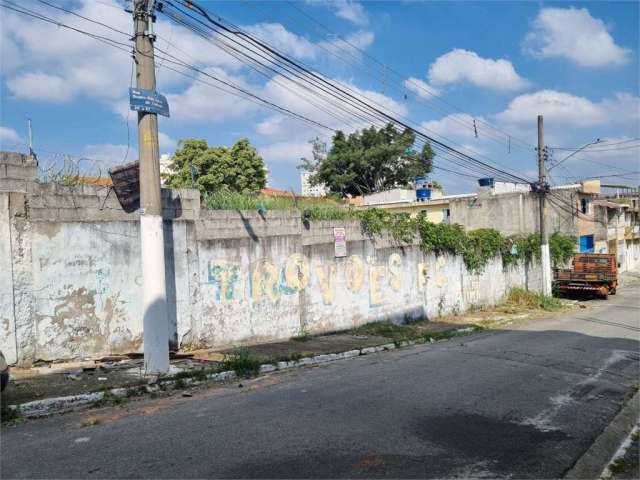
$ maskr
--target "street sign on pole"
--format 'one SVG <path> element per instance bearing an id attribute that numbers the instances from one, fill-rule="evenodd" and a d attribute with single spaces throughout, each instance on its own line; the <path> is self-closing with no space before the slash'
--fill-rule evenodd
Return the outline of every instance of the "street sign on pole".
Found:
<path id="1" fill-rule="evenodd" d="M 164 116 L 169 117 L 169 107 L 166 97 L 154 91 L 150 90 L 135 88 L 129 88 L 130 98 L 130 109 L 136 111 L 159 114 Z"/>

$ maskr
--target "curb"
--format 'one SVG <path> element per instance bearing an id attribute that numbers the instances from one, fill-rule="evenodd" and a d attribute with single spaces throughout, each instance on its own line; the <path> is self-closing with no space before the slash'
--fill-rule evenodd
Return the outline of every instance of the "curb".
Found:
<path id="1" fill-rule="evenodd" d="M 567 472 L 563 477 L 569 479 L 599 478 L 607 466 L 638 421 L 640 414 L 640 390 L 627 403 L 611 422 L 596 439 L 594 443 L 590 446 Z"/>
<path id="2" fill-rule="evenodd" d="M 205 380 L 198 380 L 191 378 L 169 379 L 144 385 L 115 388 L 109 390 L 61 397 L 55 397 L 32 401 L 17 405 L 9 405 L 10 409 L 17 410 L 22 417 L 29 418 L 37 418 L 70 411 L 76 408 L 89 405 L 110 397 L 123 398 L 138 396 L 145 393 L 153 393 L 168 388 L 173 388 L 178 381 L 185 386 L 198 386 L 210 381 L 222 382 L 235 379 L 237 376 L 235 371 L 226 371 L 207 375 Z M 412 346 L 417 344 L 430 343 L 449 340 L 451 337 L 437 341 L 433 338 L 425 339 L 410 340 L 351 350 L 338 353 L 322 354 L 297 360 L 262 364 L 259 368 L 259 374 L 265 374 L 276 371 L 282 371 L 307 366 L 318 365 L 340 360 Z M 477 326 L 454 329 L 452 337 L 470 334 L 483 330 Z"/>

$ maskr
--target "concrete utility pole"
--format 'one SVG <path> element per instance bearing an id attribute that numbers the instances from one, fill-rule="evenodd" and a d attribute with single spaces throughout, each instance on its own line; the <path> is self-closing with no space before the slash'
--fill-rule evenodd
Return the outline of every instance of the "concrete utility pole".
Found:
<path id="1" fill-rule="evenodd" d="M 146 373 L 163 373 L 169 371 L 169 340 L 165 278 L 164 239 L 160 187 L 160 176 L 157 114 L 138 111 L 139 174 L 140 178 L 140 211 L 141 251 L 143 282 L 142 288 L 143 314 L 144 364 Z M 137 88 L 154 91 L 156 87 L 153 36 L 152 29 L 154 0 L 135 0 L 133 14 L 135 38 L 135 57 L 137 72 Z"/>
<path id="2" fill-rule="evenodd" d="M 541 253 L 542 279 L 542 293 L 548 296 L 552 295 L 552 277 L 548 236 L 545 223 L 545 197 L 547 192 L 547 188 L 545 168 L 545 163 L 546 151 L 544 143 L 544 133 L 543 116 L 539 114 L 537 118 L 538 138 L 538 160 L 539 180 L 538 184 L 539 204 L 539 214 Z"/>
<path id="3" fill-rule="evenodd" d="M 29 155 L 33 157 L 33 139 L 32 126 L 32 122 L 31 118 L 27 118 L 28 130 L 28 141 Z"/>

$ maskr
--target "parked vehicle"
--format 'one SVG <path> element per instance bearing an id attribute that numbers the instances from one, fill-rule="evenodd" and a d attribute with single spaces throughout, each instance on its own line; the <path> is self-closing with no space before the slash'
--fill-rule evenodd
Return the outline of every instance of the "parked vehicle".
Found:
<path id="1" fill-rule="evenodd" d="M 554 278 L 555 288 L 562 293 L 588 293 L 597 295 L 605 299 L 611 294 L 615 294 L 617 286 L 617 267 L 615 255 L 609 254 L 579 253 L 574 256 L 572 269 L 556 269 L 554 273 Z"/>
<path id="2" fill-rule="evenodd" d="M 5 358 L 0 350 L 0 391 L 3 391 L 8 383 L 9 379 L 9 368 Z"/>

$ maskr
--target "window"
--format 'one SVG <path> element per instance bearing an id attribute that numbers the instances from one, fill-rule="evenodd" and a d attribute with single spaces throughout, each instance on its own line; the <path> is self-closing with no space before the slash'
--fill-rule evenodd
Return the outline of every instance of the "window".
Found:
<path id="1" fill-rule="evenodd" d="M 579 251 L 582 253 L 593 253 L 594 251 L 594 240 L 593 235 L 582 235 L 584 236 L 580 236 L 579 243 Z"/>
<path id="2" fill-rule="evenodd" d="M 442 222 L 447 224 L 450 223 L 450 209 L 448 208 L 444 209 L 442 209 L 443 218 Z"/>
<path id="3" fill-rule="evenodd" d="M 584 214 L 588 214 L 589 212 L 589 203 L 588 199 L 583 199 L 585 198 L 581 199 L 581 213 Z"/>

